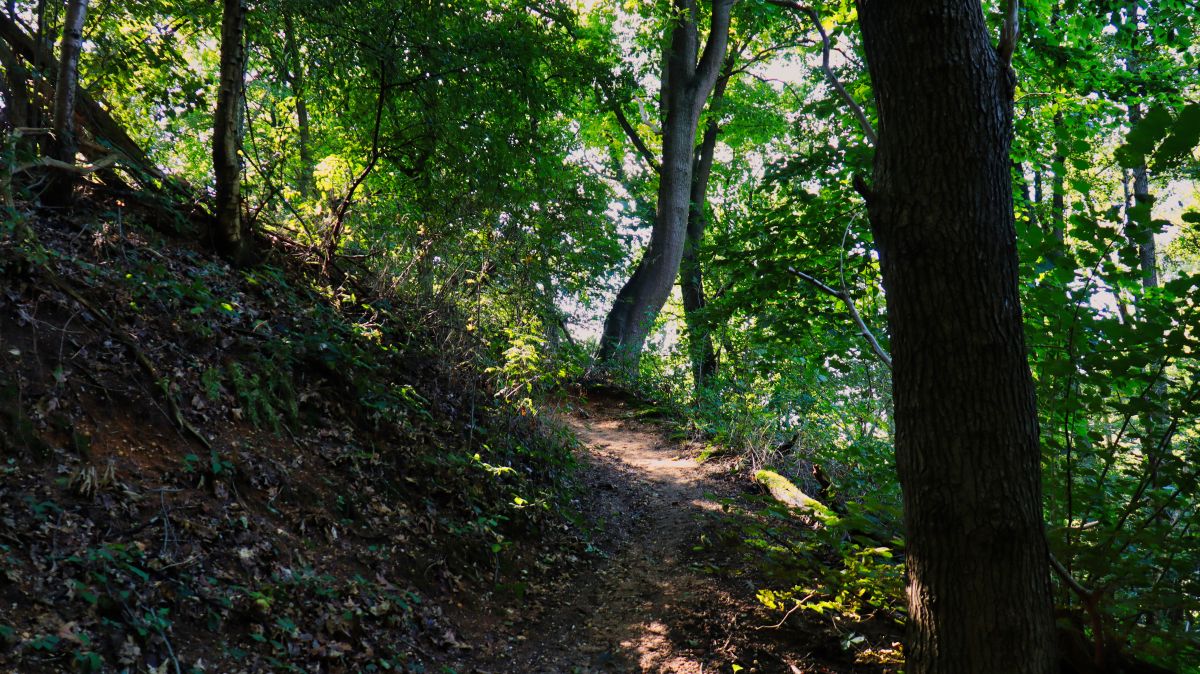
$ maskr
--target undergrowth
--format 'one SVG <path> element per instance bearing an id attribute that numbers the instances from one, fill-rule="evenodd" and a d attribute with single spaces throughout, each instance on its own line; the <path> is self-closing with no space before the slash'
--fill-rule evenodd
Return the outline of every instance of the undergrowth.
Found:
<path id="1" fill-rule="evenodd" d="M 573 466 L 571 434 L 537 413 L 538 399 L 570 373 L 547 359 L 534 324 L 524 333 L 487 331 L 455 304 L 380 292 L 365 271 L 343 272 L 335 284 L 291 257 L 276 256 L 241 272 L 162 235 L 126 211 L 120 235 L 107 221 L 112 212 L 97 208 L 57 220 L 29 212 L 30 236 L 6 235 L 0 243 L 0 271 L 7 289 L 0 302 L 5 327 L 0 334 L 0 449 L 6 466 L 0 500 L 6 601 L 22 607 L 0 619 L 0 663 L 26 671 L 144 668 L 305 671 L 334 662 L 357 671 L 424 671 L 429 662 L 451 660 L 460 648 L 439 609 L 422 600 L 429 592 L 486 593 L 502 586 L 544 546 L 576 544 L 548 532 L 565 530 Z M 174 423 L 168 407 L 177 407 L 195 438 Z"/>

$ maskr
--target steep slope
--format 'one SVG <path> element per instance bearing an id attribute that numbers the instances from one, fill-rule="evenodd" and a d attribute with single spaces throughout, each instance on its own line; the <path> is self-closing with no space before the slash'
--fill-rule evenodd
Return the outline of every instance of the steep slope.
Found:
<path id="1" fill-rule="evenodd" d="M 155 212 L 107 201 L 61 216 L 27 210 L 7 227 L 0 249 L 0 572 L 0 669 L 7 671 L 377 671 L 427 671 L 427 664 L 452 661 L 462 645 L 432 596 L 463 594 L 501 582 L 545 544 L 565 544 L 546 530 L 553 523 L 570 458 L 569 432 L 505 409 L 481 371 L 483 354 L 451 307 L 423 305 L 372 291 L 367 276 L 342 273 L 340 286 L 332 288 L 290 257 L 274 256 L 250 270 L 233 270 L 167 232 L 176 225 Z"/>

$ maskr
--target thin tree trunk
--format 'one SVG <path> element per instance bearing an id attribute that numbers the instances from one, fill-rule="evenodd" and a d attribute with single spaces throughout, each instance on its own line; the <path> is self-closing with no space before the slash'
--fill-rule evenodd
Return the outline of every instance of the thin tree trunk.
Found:
<path id="1" fill-rule="evenodd" d="M 47 0 L 38 0 L 36 12 L 37 21 L 34 37 L 37 47 L 31 57 L 32 69 L 34 73 L 45 73 L 53 63 L 52 40 L 49 36 L 47 29 Z M 32 115 L 31 126 L 44 129 L 46 112 L 44 103 L 39 102 L 31 111 Z M 47 150 L 44 139 L 38 139 L 41 145 L 40 152 L 44 154 Z"/>
<path id="2" fill-rule="evenodd" d="M 1158 286 L 1158 279 L 1156 263 L 1156 246 L 1152 233 L 1143 240 L 1137 241 L 1139 262 L 1142 275 L 1142 284 L 1144 289 L 1154 288 Z M 1133 203 L 1135 207 L 1143 207 L 1147 210 L 1144 224 L 1149 226 L 1152 220 L 1149 211 L 1153 204 L 1149 188 L 1149 175 L 1148 168 L 1144 163 L 1132 169 L 1133 185 Z M 1139 47 L 1141 32 L 1138 27 L 1139 15 L 1139 5 L 1135 1 L 1128 6 L 1128 19 L 1132 24 L 1130 53 L 1126 61 L 1126 70 L 1136 81 L 1141 72 L 1141 57 Z M 1142 119 L 1141 101 L 1133 100 L 1128 103 L 1128 117 L 1131 128 L 1137 125 Z M 1136 229 L 1137 225 L 1127 214 L 1127 228 Z M 1134 87 L 1144 94 L 1145 87 L 1139 81 Z"/>
<path id="3" fill-rule="evenodd" d="M 704 104 L 715 85 L 727 48 L 732 0 L 712 0 L 711 23 L 707 43 L 699 60 L 699 10 L 695 0 L 674 0 L 670 44 L 664 59 L 661 94 L 664 122 L 656 218 L 649 243 L 633 275 L 620 291 L 606 319 L 597 357 L 600 362 L 635 374 L 642 347 L 657 315 L 669 296 L 677 276 L 684 249 L 690 204 L 694 147 L 699 117 Z"/>
<path id="4" fill-rule="evenodd" d="M 223 255 L 237 264 L 246 262 L 249 250 L 246 228 L 241 216 L 241 182 L 242 162 L 240 153 L 243 139 L 243 108 L 245 93 L 244 73 L 245 65 L 244 37 L 246 10 L 245 0 L 224 0 L 221 34 L 220 76 L 218 97 L 214 120 L 213 157 L 216 192 L 215 217 L 210 235 L 212 244 Z"/>
<path id="5" fill-rule="evenodd" d="M 1126 198 L 1126 233 L 1137 248 L 1142 290 L 1147 291 L 1158 287 L 1157 254 L 1152 214 L 1153 198 L 1150 192 L 1148 166 L 1144 163 L 1131 169 L 1132 201 L 1130 205 L 1128 190 Z M 1141 415 L 1142 435 L 1141 439 L 1144 467 L 1152 476 L 1155 472 L 1154 466 L 1160 453 L 1168 450 L 1169 445 L 1162 437 L 1170 423 L 1166 402 L 1167 387 L 1161 375 L 1161 360 L 1148 367 L 1148 375 L 1157 377 L 1151 386 L 1146 399 L 1150 409 Z M 1133 22 L 1130 51 L 1126 63 L 1127 72 L 1135 79 L 1135 88 L 1144 94 L 1145 86 L 1137 80 L 1142 70 L 1139 44 L 1142 36 L 1138 26 L 1140 6 L 1135 2 L 1128 6 L 1128 20 Z M 1128 104 L 1128 119 L 1131 129 L 1142 121 L 1142 108 L 1140 100 L 1131 100 Z M 1134 216 L 1135 211 L 1140 211 L 1140 219 Z M 1152 480 L 1152 486 L 1158 487 L 1157 480 Z"/>
<path id="6" fill-rule="evenodd" d="M 82 48 L 83 25 L 86 19 L 87 0 L 69 0 L 60 45 L 60 56 L 54 100 L 54 140 L 52 158 L 73 166 L 78 152 L 78 143 L 76 121 L 76 105 L 79 76 L 79 61 Z M 46 202 L 55 205 L 67 205 L 72 199 L 78 176 L 72 172 L 64 170 L 52 170 L 52 178 L 45 194 Z"/>
<path id="7" fill-rule="evenodd" d="M 1033 383 L 1027 361 L 1020 305 L 1010 157 L 1014 77 L 1004 56 L 1010 50 L 993 48 L 978 0 L 856 0 L 880 121 L 873 185 L 866 195 L 886 293 L 892 350 L 897 464 L 904 496 L 909 609 L 906 671 L 913 674 L 1046 674 L 1056 671 L 1047 546 L 1043 531 L 1038 423 Z"/>
<path id="8" fill-rule="evenodd" d="M 711 335 L 711 330 L 704 312 L 706 300 L 703 282 L 703 273 L 699 258 L 699 250 L 704 238 L 707 224 L 707 191 L 712 169 L 716 144 L 720 131 L 719 121 L 715 117 L 708 122 L 694 160 L 689 213 L 679 277 L 687 334 L 689 353 L 692 366 L 694 389 L 697 396 L 716 372 L 716 358 Z M 727 59 L 723 71 L 714 88 L 710 103 L 710 109 L 714 108 L 722 101 L 731 76 L 732 63 Z"/>
<path id="9" fill-rule="evenodd" d="M 1063 243 L 1065 239 L 1066 188 L 1065 181 L 1066 163 L 1067 159 L 1065 141 L 1060 138 L 1055 141 L 1052 168 L 1053 177 L 1051 185 L 1051 218 L 1052 234 L 1059 243 Z M 1056 129 L 1060 129 L 1064 122 L 1064 117 L 1061 111 L 1055 111 L 1054 122 Z"/>
<path id="10" fill-rule="evenodd" d="M 297 140 L 300 163 L 300 174 L 297 187 L 302 198 L 307 198 L 313 185 L 315 164 L 312 153 L 311 142 L 311 128 L 306 99 L 306 68 L 296 40 L 294 21 L 290 13 L 284 15 L 285 37 L 285 55 L 287 76 L 295 102 L 298 136 Z"/>

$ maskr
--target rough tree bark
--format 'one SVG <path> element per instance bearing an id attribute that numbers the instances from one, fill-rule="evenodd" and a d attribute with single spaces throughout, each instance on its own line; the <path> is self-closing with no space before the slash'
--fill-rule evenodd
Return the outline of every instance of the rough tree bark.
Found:
<path id="1" fill-rule="evenodd" d="M 1037 412 L 1022 328 L 1010 161 L 1013 78 L 1007 61 L 1015 42 L 1015 22 L 1010 23 L 999 48 L 992 47 L 979 0 L 856 0 L 880 121 L 872 188 L 863 186 L 881 265 L 892 346 L 897 466 L 904 496 L 909 609 L 906 670 L 912 674 L 1048 674 L 1056 670 L 1047 547 L 1043 530 Z"/>
<path id="2" fill-rule="evenodd" d="M 224 256 L 237 264 L 245 263 L 249 255 L 249 242 L 245 224 L 241 216 L 241 176 L 242 166 L 241 151 L 243 136 L 243 105 L 245 93 L 244 71 L 245 63 L 244 35 L 246 14 L 246 0 L 224 0 L 221 33 L 220 77 L 217 103 L 214 118 L 213 160 L 216 183 L 215 217 L 209 234 L 213 246 Z"/>
<path id="3" fill-rule="evenodd" d="M 603 364 L 634 373 L 642 347 L 655 318 L 671 292 L 683 254 L 690 204 L 694 147 L 700 113 L 717 80 L 728 42 L 731 8 L 736 0 L 711 0 L 711 16 L 708 37 L 701 56 L 699 33 L 700 11 L 696 0 L 673 0 L 670 42 L 665 55 L 660 99 L 663 119 L 662 154 L 656 217 L 649 243 L 631 278 L 621 289 L 606 319 L 597 358 Z"/>
<path id="4" fill-rule="evenodd" d="M 53 159 L 73 165 L 78 151 L 78 141 L 76 125 L 76 105 L 79 74 L 79 60 L 82 48 L 83 28 L 86 17 L 87 0 L 68 0 L 60 46 L 60 57 L 55 89 L 53 126 L 54 138 L 51 155 Z M 52 169 L 50 182 L 43 197 L 48 204 L 64 206 L 72 200 L 78 176 L 70 171 Z"/>
<path id="5" fill-rule="evenodd" d="M 703 273 L 699 258 L 699 249 L 702 244 L 707 224 L 707 191 L 713 163 L 716 144 L 720 131 L 719 120 L 715 117 L 708 121 L 702 140 L 695 150 L 688 219 L 679 276 L 695 393 L 699 394 L 710 378 L 716 374 L 717 363 L 709 325 L 704 313 L 706 302 L 703 281 Z M 711 94 L 710 108 L 714 108 L 722 101 L 732 73 L 732 64 L 728 58 Z"/>

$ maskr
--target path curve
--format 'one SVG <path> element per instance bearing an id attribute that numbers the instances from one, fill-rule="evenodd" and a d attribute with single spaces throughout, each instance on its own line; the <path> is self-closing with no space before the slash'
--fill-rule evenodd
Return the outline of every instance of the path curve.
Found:
<path id="1" fill-rule="evenodd" d="M 845 671 L 800 665 L 805 658 L 788 654 L 791 635 L 761 629 L 773 621 L 754 599 L 754 586 L 748 579 L 707 572 L 703 559 L 692 551 L 720 512 L 719 498 L 737 493 L 740 484 L 729 477 L 728 466 L 697 462 L 687 447 L 669 439 L 663 426 L 636 419 L 633 407 L 619 399 L 595 396 L 563 416 L 581 441 L 583 493 L 580 509 L 591 518 L 600 557 L 576 560 L 577 566 L 561 576 L 533 602 L 543 607 L 532 617 L 510 608 L 509 619 L 493 625 L 491 636 L 474 654 L 474 668 L 465 671 L 481 674 L 597 674 L 603 672 L 637 672 L 661 674 L 709 674 L 734 671 L 794 674 Z"/>

